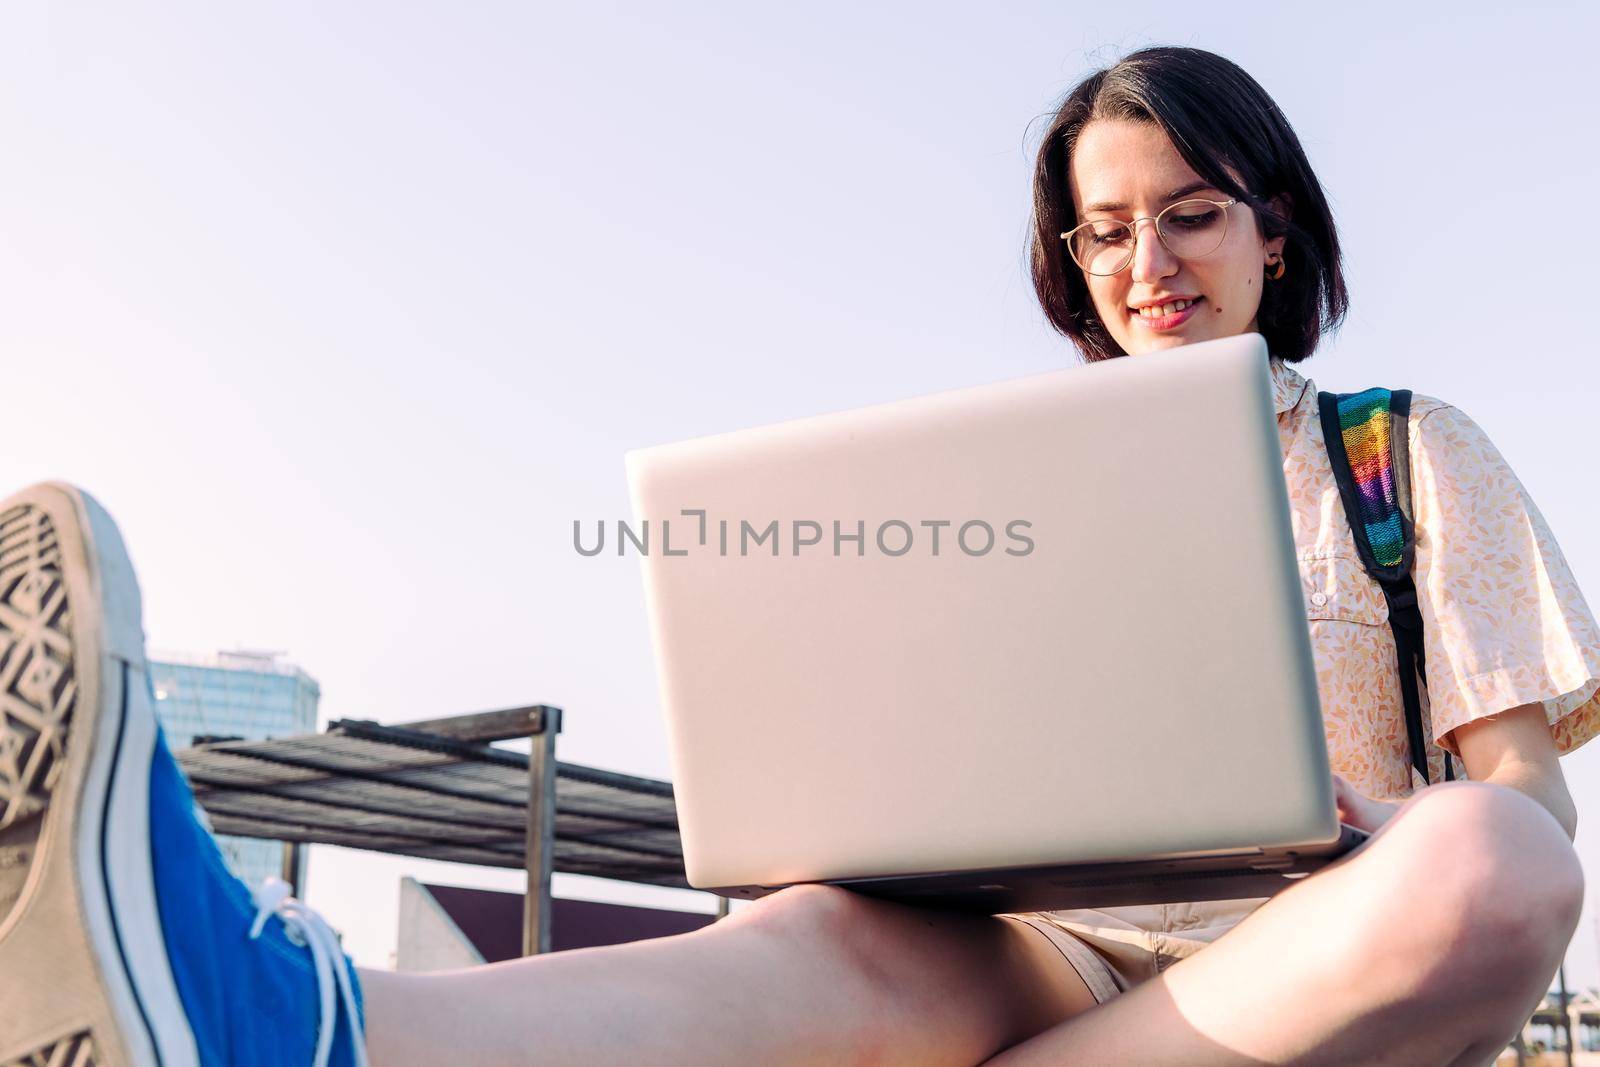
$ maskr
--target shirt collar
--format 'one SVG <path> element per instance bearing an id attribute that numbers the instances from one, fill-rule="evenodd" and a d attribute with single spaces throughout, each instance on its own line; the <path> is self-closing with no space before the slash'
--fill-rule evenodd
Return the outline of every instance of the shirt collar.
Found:
<path id="1" fill-rule="evenodd" d="M 1270 374 L 1274 399 L 1275 412 L 1281 415 L 1297 406 L 1306 392 L 1313 387 L 1313 382 L 1299 374 L 1291 365 L 1275 357 L 1269 359 Z"/>

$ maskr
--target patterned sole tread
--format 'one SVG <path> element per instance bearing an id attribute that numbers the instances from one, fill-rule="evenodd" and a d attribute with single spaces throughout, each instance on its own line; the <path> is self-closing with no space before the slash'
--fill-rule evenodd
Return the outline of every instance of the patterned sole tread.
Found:
<path id="1" fill-rule="evenodd" d="M 70 631 L 71 620 L 56 533 L 46 513 L 25 503 L 0 513 L 0 830 L 43 811 L 64 765 L 66 740 L 77 695 Z M 86 1060 L 35 1059 L 18 1063 L 77 1064 Z"/>
<path id="2" fill-rule="evenodd" d="M 93 1067 L 100 1062 L 96 1057 L 92 1037 L 88 1031 L 82 1031 L 40 1048 L 19 1058 L 6 1061 L 0 1067 Z"/>

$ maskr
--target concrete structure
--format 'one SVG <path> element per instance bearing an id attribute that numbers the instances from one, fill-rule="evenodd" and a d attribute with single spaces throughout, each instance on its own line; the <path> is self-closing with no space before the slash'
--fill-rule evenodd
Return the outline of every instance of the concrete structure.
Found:
<path id="1" fill-rule="evenodd" d="M 488 962 L 435 897 L 428 887 L 408 875 L 400 881 L 399 935 L 393 964 L 395 970 L 417 972 L 456 969 Z"/>
<path id="2" fill-rule="evenodd" d="M 459 887 L 428 885 L 408 877 L 401 882 L 399 933 L 394 964 L 398 971 L 443 970 L 514 959 L 524 954 L 523 935 L 524 900 L 521 894 Z M 717 915 L 559 898 L 550 901 L 551 951 L 615 944 L 682 933 L 711 924 Z"/>
<path id="3" fill-rule="evenodd" d="M 155 655 L 150 664 L 158 717 L 174 749 L 181 749 L 201 739 L 225 738 L 259 740 L 310 733 L 316 726 L 320 688 L 314 679 L 276 652 L 237 650 L 199 656 L 166 653 Z M 281 842 L 220 836 L 218 842 L 232 870 L 251 886 L 270 876 L 292 875 L 289 880 L 298 887 L 304 882 L 304 849 L 297 849 L 286 873 L 285 847 Z"/>

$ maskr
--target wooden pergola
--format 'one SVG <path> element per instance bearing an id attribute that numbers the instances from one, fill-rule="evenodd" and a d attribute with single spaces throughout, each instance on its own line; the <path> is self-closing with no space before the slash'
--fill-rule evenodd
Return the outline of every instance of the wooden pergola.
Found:
<path id="1" fill-rule="evenodd" d="M 550 950 L 550 877 L 555 871 L 687 889 L 671 783 L 557 761 L 554 748 L 561 728 L 561 709 L 543 704 L 390 725 L 362 720 L 335 720 L 324 733 L 257 741 L 203 738 L 176 754 L 216 833 L 284 841 L 288 850 L 316 843 L 473 864 L 526 869 L 524 948 L 529 955 Z M 531 738 L 529 754 L 493 746 L 493 742 Z M 299 867 L 292 853 L 285 856 L 286 873 Z"/>

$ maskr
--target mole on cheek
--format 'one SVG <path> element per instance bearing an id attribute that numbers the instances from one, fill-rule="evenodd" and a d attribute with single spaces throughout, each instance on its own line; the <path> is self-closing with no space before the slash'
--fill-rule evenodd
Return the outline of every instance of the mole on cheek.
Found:
<path id="1" fill-rule="evenodd" d="M 1223 312 L 1223 308 L 1219 306 L 1218 305 L 1215 309 L 1218 314 L 1219 312 L 1219 314 Z"/>

